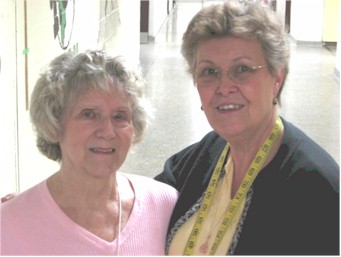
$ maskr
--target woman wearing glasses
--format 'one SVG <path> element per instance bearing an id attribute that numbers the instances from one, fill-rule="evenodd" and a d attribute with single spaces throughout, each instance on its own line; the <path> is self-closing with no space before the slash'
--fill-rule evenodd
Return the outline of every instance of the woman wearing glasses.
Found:
<path id="1" fill-rule="evenodd" d="M 250 2 L 242 4 L 230 1 L 205 7 L 192 19 L 183 37 L 182 53 L 185 58 L 201 99 L 202 109 L 214 131 L 208 134 L 199 142 L 185 149 L 168 159 L 162 173 L 155 178 L 179 189 L 180 195 L 171 219 L 166 252 L 171 255 L 213 255 L 240 254 L 244 255 L 331 254 L 339 254 L 339 168 L 335 161 L 318 145 L 292 124 L 278 115 L 280 96 L 288 70 L 289 50 L 284 30 L 273 12 L 266 7 Z"/>

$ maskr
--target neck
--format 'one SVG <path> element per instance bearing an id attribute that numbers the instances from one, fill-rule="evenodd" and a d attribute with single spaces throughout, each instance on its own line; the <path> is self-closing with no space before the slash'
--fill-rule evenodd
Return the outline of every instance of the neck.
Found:
<path id="1" fill-rule="evenodd" d="M 107 205 L 108 202 L 117 201 L 118 197 L 117 198 L 118 191 L 116 179 L 116 173 L 109 178 L 105 179 L 91 178 L 86 178 L 79 175 L 73 176 L 73 174 L 64 170 L 61 170 L 50 177 L 47 182 L 51 194 L 56 201 L 61 206 L 72 206 L 75 208 L 99 209 Z"/>
<path id="2" fill-rule="evenodd" d="M 116 173 L 111 176 L 107 183 L 102 183 L 86 180 L 85 183 L 83 176 L 76 179 L 71 179 L 68 173 L 63 173 L 63 171 L 59 171 L 48 179 L 47 183 L 50 193 L 60 208 L 69 218 L 82 227 L 99 237 L 111 243 L 119 234 L 120 228 L 125 226 L 129 218 L 134 202 L 134 193 L 128 180 L 124 176 L 119 176 L 119 191 L 116 182 Z"/>
<path id="3" fill-rule="evenodd" d="M 253 133 L 252 136 L 245 138 L 242 140 L 234 140 L 230 141 L 231 156 L 233 161 L 234 167 L 234 174 L 232 190 L 232 195 L 234 196 L 240 185 L 245 175 L 256 155 L 271 131 L 273 129 L 277 116 L 275 116 L 267 122 L 263 127 Z M 265 161 L 264 166 L 265 166 L 273 159 L 277 152 L 280 146 L 282 140 L 283 134 L 282 130 L 278 139 L 274 144 L 269 155 Z"/>

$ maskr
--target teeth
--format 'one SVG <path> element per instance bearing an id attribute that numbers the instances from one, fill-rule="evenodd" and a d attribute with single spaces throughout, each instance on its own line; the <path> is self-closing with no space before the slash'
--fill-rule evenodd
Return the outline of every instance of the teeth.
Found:
<path id="1" fill-rule="evenodd" d="M 90 149 L 92 152 L 101 153 L 111 153 L 115 151 L 115 149 L 113 148 L 106 149 L 102 148 L 92 148 Z"/>
<path id="2" fill-rule="evenodd" d="M 231 105 L 227 105 L 219 106 L 218 109 L 221 110 L 234 110 L 239 109 L 243 106 L 242 105 L 234 104 L 229 104 Z"/>

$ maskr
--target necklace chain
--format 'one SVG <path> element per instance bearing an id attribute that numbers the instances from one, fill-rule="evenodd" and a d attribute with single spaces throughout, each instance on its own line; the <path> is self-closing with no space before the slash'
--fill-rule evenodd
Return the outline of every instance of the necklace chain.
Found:
<path id="1" fill-rule="evenodd" d="M 119 190 L 117 179 L 116 180 L 117 189 L 118 203 L 119 211 L 118 216 L 117 235 L 117 256 L 120 256 L 120 238 L 122 217 L 122 203 Z"/>

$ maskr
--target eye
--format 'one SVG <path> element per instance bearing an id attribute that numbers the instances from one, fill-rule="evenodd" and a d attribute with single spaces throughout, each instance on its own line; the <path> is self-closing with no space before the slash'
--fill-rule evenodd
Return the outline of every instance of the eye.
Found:
<path id="1" fill-rule="evenodd" d="M 200 81 L 204 82 L 208 82 L 209 81 L 214 80 L 218 77 L 219 77 L 220 70 L 216 68 L 212 67 L 207 67 L 203 68 L 197 72 L 196 73 L 196 78 L 200 83 Z"/>
<path id="2" fill-rule="evenodd" d="M 122 120 L 126 120 L 126 115 L 125 115 L 121 113 L 114 115 L 114 119 L 116 120 L 120 120 L 118 121 Z"/>
<path id="3" fill-rule="evenodd" d="M 202 71 L 202 76 L 209 76 L 207 77 L 213 76 L 217 76 L 219 72 L 220 71 L 216 68 L 210 68 L 212 67 L 208 68 L 207 68 Z"/>
<path id="4" fill-rule="evenodd" d="M 116 121 L 121 122 L 130 122 L 131 118 L 131 116 L 129 112 L 125 112 L 125 111 L 123 112 L 119 112 L 113 115 L 113 119 Z"/>
<path id="5" fill-rule="evenodd" d="M 96 116 L 96 114 L 94 110 L 90 109 L 86 109 L 81 112 L 81 117 L 85 118 L 86 119 L 94 119 Z"/>
<path id="6" fill-rule="evenodd" d="M 254 70 L 252 68 L 246 65 L 239 65 L 237 66 L 232 69 L 235 72 L 233 73 L 239 74 L 251 72 Z"/>

